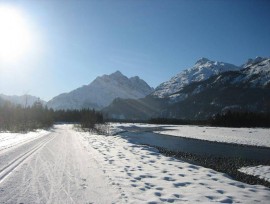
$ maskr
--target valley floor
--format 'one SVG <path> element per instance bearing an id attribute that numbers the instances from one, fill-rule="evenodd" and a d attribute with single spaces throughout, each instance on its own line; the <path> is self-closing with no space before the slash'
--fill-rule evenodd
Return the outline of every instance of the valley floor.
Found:
<path id="1" fill-rule="evenodd" d="M 270 189 L 259 185 L 250 185 L 233 180 L 226 175 L 209 169 L 169 157 L 164 156 L 155 149 L 150 147 L 131 143 L 118 135 L 112 136 L 98 135 L 86 132 L 77 131 L 72 125 L 56 125 L 51 131 L 38 137 L 34 137 L 25 142 L 7 146 L 0 150 L 0 203 L 126 203 L 196 203 L 200 202 L 207 203 L 267 203 L 270 199 Z M 3 137 L 3 133 L 0 133 L 0 144 Z"/>

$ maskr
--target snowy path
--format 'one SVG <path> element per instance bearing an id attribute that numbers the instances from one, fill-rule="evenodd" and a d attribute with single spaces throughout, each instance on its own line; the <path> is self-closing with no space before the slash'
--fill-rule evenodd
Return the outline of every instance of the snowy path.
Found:
<path id="1" fill-rule="evenodd" d="M 93 203 L 110 203 L 116 201 L 119 194 L 116 189 L 109 185 L 107 180 L 102 170 L 96 160 L 87 153 L 83 147 L 79 139 L 72 129 L 64 125 L 62 126 L 56 126 L 55 132 L 51 133 L 31 142 L 5 152 L 0 153 L 0 203 Z"/>

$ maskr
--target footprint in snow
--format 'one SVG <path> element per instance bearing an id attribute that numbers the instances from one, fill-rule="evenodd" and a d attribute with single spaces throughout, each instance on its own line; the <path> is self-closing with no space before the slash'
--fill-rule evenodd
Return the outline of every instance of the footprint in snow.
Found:
<path id="1" fill-rule="evenodd" d="M 199 167 L 194 165 L 193 165 L 189 165 L 188 168 L 197 169 L 198 171 Z"/>
<path id="2" fill-rule="evenodd" d="M 164 177 L 163 180 L 168 181 L 175 181 L 175 179 L 171 177 Z"/>
<path id="3" fill-rule="evenodd" d="M 216 191 L 220 194 L 224 194 L 224 191 L 222 190 L 218 190 Z"/>
<path id="4" fill-rule="evenodd" d="M 175 200 L 176 199 L 168 198 L 160 198 L 160 201 L 164 202 L 173 203 Z"/>
<path id="5" fill-rule="evenodd" d="M 154 194 L 159 197 L 161 196 L 161 193 L 159 192 L 155 192 Z"/>
<path id="6" fill-rule="evenodd" d="M 178 188 L 179 187 L 183 187 L 187 186 L 191 184 L 190 182 L 179 182 L 177 183 L 173 183 L 174 186 Z"/>
<path id="7" fill-rule="evenodd" d="M 81 184 L 81 186 L 84 190 L 85 189 L 87 188 L 87 184 Z"/>
<path id="8" fill-rule="evenodd" d="M 178 194 L 173 194 L 173 196 L 177 197 L 175 198 L 180 198 L 180 195 Z"/>

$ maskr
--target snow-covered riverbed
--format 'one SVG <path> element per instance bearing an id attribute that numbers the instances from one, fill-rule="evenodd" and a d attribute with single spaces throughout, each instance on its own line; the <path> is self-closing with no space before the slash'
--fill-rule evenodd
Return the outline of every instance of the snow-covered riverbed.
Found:
<path id="1" fill-rule="evenodd" d="M 115 131 L 121 131 L 122 126 L 126 128 L 128 127 L 139 128 L 143 129 L 144 128 L 156 128 L 157 130 L 152 132 L 160 134 L 189 138 L 218 142 L 230 143 L 247 145 L 267 147 L 270 147 L 270 128 L 235 128 L 213 127 L 202 126 L 180 125 L 162 125 L 146 124 L 134 123 L 136 124 L 128 123 L 111 123 L 111 125 Z"/>

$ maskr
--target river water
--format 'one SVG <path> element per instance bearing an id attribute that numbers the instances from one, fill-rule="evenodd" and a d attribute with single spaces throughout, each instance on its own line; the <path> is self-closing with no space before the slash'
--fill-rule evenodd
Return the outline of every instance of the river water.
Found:
<path id="1" fill-rule="evenodd" d="M 128 131 L 120 134 L 123 137 L 133 143 L 136 143 L 162 147 L 172 151 L 178 151 L 190 153 L 207 156 L 225 157 L 229 157 L 247 159 L 259 161 L 270 161 L 270 148 L 248 146 L 231 144 L 225 143 L 211 142 L 202 140 L 171 136 L 167 135 L 159 134 L 147 131 L 145 132 L 135 131 L 130 131 L 126 130 Z"/>

